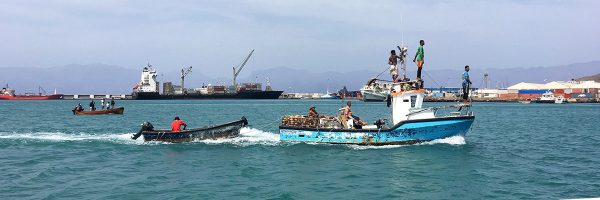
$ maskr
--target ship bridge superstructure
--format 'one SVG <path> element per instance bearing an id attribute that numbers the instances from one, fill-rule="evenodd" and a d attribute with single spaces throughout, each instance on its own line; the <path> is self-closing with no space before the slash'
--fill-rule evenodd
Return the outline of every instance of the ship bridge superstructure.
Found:
<path id="1" fill-rule="evenodd" d="M 140 82 L 134 87 L 134 91 L 139 92 L 159 92 L 159 83 L 156 79 L 157 77 L 157 73 L 155 69 L 150 65 L 147 65 L 149 66 L 143 68 Z"/>

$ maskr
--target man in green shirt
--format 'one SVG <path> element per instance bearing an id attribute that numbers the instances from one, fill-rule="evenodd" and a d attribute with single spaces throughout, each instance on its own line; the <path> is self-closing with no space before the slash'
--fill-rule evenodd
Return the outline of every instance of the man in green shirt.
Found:
<path id="1" fill-rule="evenodd" d="M 418 69 L 417 72 L 417 81 L 422 81 L 421 77 L 421 73 L 424 62 L 424 52 L 423 47 L 425 44 L 424 40 L 420 40 L 420 45 L 413 60 L 413 62 L 416 62 L 417 64 Z"/>

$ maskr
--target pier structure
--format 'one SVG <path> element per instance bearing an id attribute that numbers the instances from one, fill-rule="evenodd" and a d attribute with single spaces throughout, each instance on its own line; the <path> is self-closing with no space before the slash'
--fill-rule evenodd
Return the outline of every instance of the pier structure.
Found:
<path id="1" fill-rule="evenodd" d="M 124 99 L 132 99 L 132 96 L 129 94 L 64 94 L 63 97 L 63 99 L 68 100 L 73 100 L 92 99 L 101 99 L 103 98 L 107 99 L 111 99 L 111 98 L 123 100 Z"/>

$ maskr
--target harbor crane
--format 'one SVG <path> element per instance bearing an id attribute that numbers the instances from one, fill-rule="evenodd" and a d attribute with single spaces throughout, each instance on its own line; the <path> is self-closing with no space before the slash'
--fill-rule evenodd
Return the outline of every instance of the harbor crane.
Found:
<path id="1" fill-rule="evenodd" d="M 182 94 L 185 94 L 185 90 L 184 83 L 185 78 L 188 74 L 189 73 L 192 71 L 192 66 L 190 66 L 186 69 L 181 69 L 181 86 Z"/>
<path id="2" fill-rule="evenodd" d="M 252 55 L 254 51 L 254 49 L 253 49 L 244 60 L 238 67 L 233 67 L 233 85 L 236 89 L 237 91 L 237 81 L 236 83 L 237 77 L 249 59 Z M 237 72 L 236 70 L 237 68 Z"/>

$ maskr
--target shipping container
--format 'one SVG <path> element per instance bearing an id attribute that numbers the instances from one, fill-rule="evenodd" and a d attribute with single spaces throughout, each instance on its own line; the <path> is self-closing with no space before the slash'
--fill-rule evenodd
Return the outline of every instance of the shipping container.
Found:
<path id="1" fill-rule="evenodd" d="M 583 93 L 581 88 L 572 88 L 571 91 L 571 93 Z"/>
<path id="2" fill-rule="evenodd" d="M 517 96 L 521 99 L 536 99 L 542 96 L 542 94 L 520 94 Z"/>
<path id="3" fill-rule="evenodd" d="M 571 97 L 574 98 L 595 98 L 596 95 L 592 93 L 571 93 Z"/>
<path id="4" fill-rule="evenodd" d="M 599 89 L 598 91 L 598 88 L 590 88 L 589 91 L 589 93 L 598 93 Z"/>
<path id="5" fill-rule="evenodd" d="M 509 93 L 505 94 L 499 94 L 499 98 L 502 99 L 516 99 L 518 98 L 518 94 L 516 93 Z"/>
<path id="6" fill-rule="evenodd" d="M 572 93 L 572 89 L 568 88 L 569 89 L 565 89 L 564 92 L 564 93 L 568 94 Z"/>
<path id="7" fill-rule="evenodd" d="M 564 89 L 555 89 L 554 92 L 556 94 L 564 94 L 564 92 L 565 94 Z"/>

